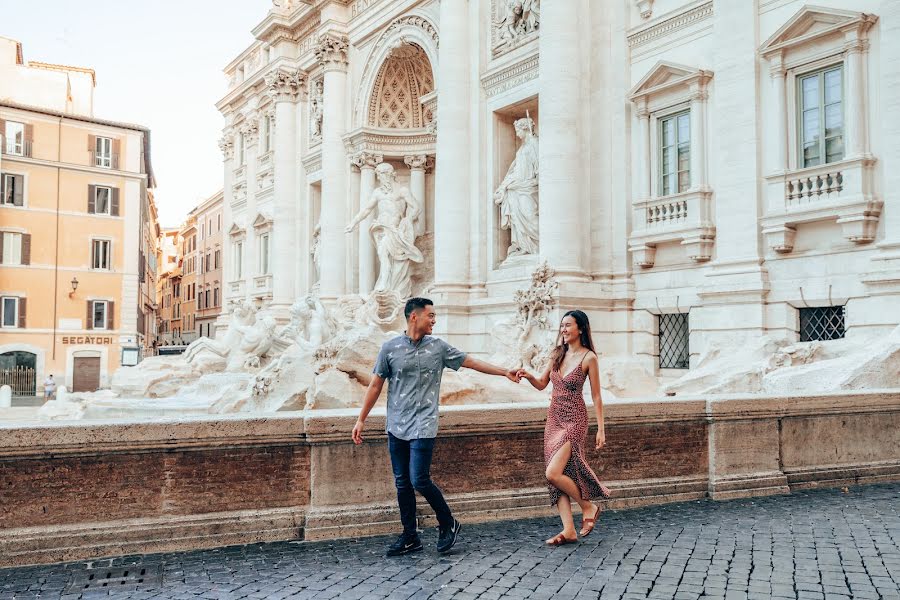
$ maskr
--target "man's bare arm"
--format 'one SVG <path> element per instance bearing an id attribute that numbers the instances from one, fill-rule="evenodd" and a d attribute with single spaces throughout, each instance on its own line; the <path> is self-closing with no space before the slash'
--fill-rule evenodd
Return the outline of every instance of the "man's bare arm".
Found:
<path id="1" fill-rule="evenodd" d="M 367 388 L 360 414 L 352 432 L 352 438 L 354 443 L 358 444 L 362 443 L 362 433 L 365 421 L 378 399 L 382 391 L 385 380 L 377 375 L 373 375 L 372 380 Z"/>

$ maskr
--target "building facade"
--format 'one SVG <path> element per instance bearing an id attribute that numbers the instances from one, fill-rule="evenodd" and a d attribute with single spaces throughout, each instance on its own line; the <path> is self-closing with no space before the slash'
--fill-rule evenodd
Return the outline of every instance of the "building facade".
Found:
<path id="1" fill-rule="evenodd" d="M 181 228 L 166 228 L 162 230 L 158 245 L 158 257 L 159 273 L 157 283 L 157 302 L 158 306 L 157 321 L 157 347 L 177 345 L 180 338 L 181 326 L 181 280 L 183 267 Z"/>
<path id="2" fill-rule="evenodd" d="M 37 389 L 50 373 L 58 384 L 80 392 L 104 387 L 123 360 L 128 364 L 138 361 L 144 336 L 139 322 L 147 317 L 141 306 L 141 232 L 156 227 L 148 191 L 154 186 L 150 157 L 150 132 L 144 127 L 99 119 L 92 115 L 94 76 L 92 70 L 24 61 L 20 43 L 0 37 L 0 180 L 0 227 L 3 249 L 0 270 L 0 294 L 2 301 L 0 348 L 4 368 L 19 366 L 33 369 Z"/>
<path id="3" fill-rule="evenodd" d="M 197 220 L 193 211 L 188 215 L 179 232 L 181 253 L 179 262 L 182 266 L 182 274 L 180 284 L 180 295 L 174 300 L 180 304 L 179 310 L 181 322 L 181 327 L 175 343 L 180 344 L 189 344 L 196 338 L 195 325 L 195 317 L 196 295 L 198 267 L 198 239 Z"/>
<path id="4" fill-rule="evenodd" d="M 220 143 L 224 158 L 225 300 L 251 300 L 285 321 L 290 304 L 312 292 L 331 305 L 349 294 L 367 294 L 383 286 L 384 254 L 410 270 L 411 294 L 427 293 L 441 308 L 440 333 L 469 350 L 488 353 L 492 326 L 515 310 L 514 291 L 528 287 L 531 273 L 545 261 L 555 270 L 557 309 L 582 308 L 591 316 L 596 341 L 606 354 L 632 356 L 660 377 L 682 372 L 705 351 L 718 346 L 735 347 L 766 334 L 798 340 L 885 333 L 900 323 L 900 155 L 900 61 L 900 3 L 884 0 L 826 0 L 813 7 L 797 1 L 633 0 L 556 2 L 488 0 L 375 0 L 298 2 L 278 0 L 253 31 L 255 42 L 224 68 L 230 89 L 218 104 L 226 123 Z M 416 231 L 391 247 L 369 217 L 351 234 L 344 230 L 371 199 L 387 164 L 418 204 L 408 222 Z"/>
<path id="5" fill-rule="evenodd" d="M 192 213 L 196 221 L 198 244 L 198 270 L 196 278 L 195 316 L 195 337 L 215 338 L 215 323 L 222 311 L 223 259 L 223 192 L 219 191 L 199 205 Z"/>
<path id="6" fill-rule="evenodd" d="M 158 260 L 158 249 L 161 233 L 156 206 L 152 192 L 148 192 L 146 202 L 142 209 L 142 229 L 140 238 L 139 273 L 138 339 L 142 357 L 154 355 L 157 339 L 157 317 L 158 303 L 157 298 Z"/>

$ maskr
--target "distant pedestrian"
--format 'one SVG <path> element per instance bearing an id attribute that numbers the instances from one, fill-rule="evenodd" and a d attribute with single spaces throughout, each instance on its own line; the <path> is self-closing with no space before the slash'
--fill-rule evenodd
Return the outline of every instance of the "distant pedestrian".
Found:
<path id="1" fill-rule="evenodd" d="M 521 369 L 517 374 L 527 379 L 537 390 L 543 390 L 551 381 L 553 385 L 544 436 L 545 473 L 549 486 L 551 505 L 557 504 L 564 531 L 545 541 L 549 545 L 561 545 L 577 541 L 572 512 L 571 501 L 575 501 L 582 508 L 582 521 L 581 536 L 589 536 L 602 509 L 590 500 L 609 497 L 610 493 L 591 468 L 586 457 L 585 440 L 588 429 L 588 418 L 582 390 L 585 382 L 589 378 L 598 428 L 594 448 L 599 451 L 605 444 L 605 430 L 600 387 L 598 358 L 594 349 L 588 317 L 583 311 L 574 310 L 566 313 L 562 319 L 557 345 L 546 370 L 539 378 Z"/>
<path id="2" fill-rule="evenodd" d="M 49 374 L 47 378 L 45 379 L 43 384 L 44 388 L 44 393 L 45 401 L 55 400 L 56 394 L 56 383 L 52 374 Z"/>
<path id="3" fill-rule="evenodd" d="M 364 403 L 352 433 L 354 443 L 361 444 L 365 420 L 379 397 L 386 380 L 388 384 L 386 428 L 403 532 L 387 551 L 387 556 L 397 556 L 423 549 L 417 530 L 415 491 L 422 494 L 434 510 L 439 524 L 438 552 L 448 552 L 456 542 L 460 524 L 452 515 L 441 491 L 431 480 L 430 470 L 438 427 L 438 406 L 442 373 L 445 368 L 457 369 L 466 367 L 491 375 L 504 376 L 518 384 L 519 378 L 515 370 L 506 370 L 476 359 L 455 348 L 442 339 L 430 336 L 437 317 L 432 302 L 424 298 L 411 298 L 405 305 L 407 328 L 405 333 L 384 343 L 377 358 L 372 379 L 365 394 Z"/>

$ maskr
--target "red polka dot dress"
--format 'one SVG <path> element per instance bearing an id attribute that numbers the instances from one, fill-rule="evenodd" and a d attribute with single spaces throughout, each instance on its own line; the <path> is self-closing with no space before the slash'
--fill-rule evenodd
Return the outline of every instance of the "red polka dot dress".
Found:
<path id="1" fill-rule="evenodd" d="M 588 429 L 587 411 L 582 392 L 586 377 L 580 362 L 577 367 L 563 378 L 557 370 L 551 371 L 550 378 L 553 385 L 544 436 L 544 449 L 545 465 L 549 465 L 550 461 L 566 442 L 571 442 L 572 453 L 563 473 L 576 483 L 583 499 L 591 500 L 610 497 L 610 491 L 601 482 L 589 465 L 585 457 L 585 440 Z M 548 483 L 551 501 L 551 505 L 556 505 L 562 493 L 558 488 Z"/>

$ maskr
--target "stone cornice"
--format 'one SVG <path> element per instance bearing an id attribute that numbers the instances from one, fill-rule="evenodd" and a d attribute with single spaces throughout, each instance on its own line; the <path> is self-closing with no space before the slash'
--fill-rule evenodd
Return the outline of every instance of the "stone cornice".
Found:
<path id="1" fill-rule="evenodd" d="M 632 49 L 638 47 L 710 18 L 713 16 L 713 1 L 709 0 L 682 11 L 672 16 L 663 15 L 657 22 L 651 22 L 638 28 L 627 36 L 628 44 Z"/>
<path id="2" fill-rule="evenodd" d="M 534 52 L 509 65 L 489 71 L 482 76 L 481 83 L 488 97 L 494 96 L 532 80 L 537 79 L 539 59 L 537 52 Z"/>
<path id="3" fill-rule="evenodd" d="M 422 154 L 434 154 L 436 146 L 436 135 L 423 129 L 416 129 L 404 130 L 364 127 L 351 132 L 344 137 L 345 146 L 350 154 L 363 151 L 379 153 L 389 157 L 402 158 L 409 155 Z"/>

